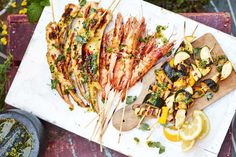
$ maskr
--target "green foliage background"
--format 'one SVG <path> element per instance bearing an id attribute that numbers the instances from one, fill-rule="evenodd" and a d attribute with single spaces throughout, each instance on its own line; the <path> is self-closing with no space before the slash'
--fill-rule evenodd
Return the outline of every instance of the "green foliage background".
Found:
<path id="1" fill-rule="evenodd" d="M 205 8 L 209 3 L 210 0 L 144 0 L 146 1 L 154 4 L 167 9 L 178 13 L 181 12 L 199 12 L 206 11 Z"/>

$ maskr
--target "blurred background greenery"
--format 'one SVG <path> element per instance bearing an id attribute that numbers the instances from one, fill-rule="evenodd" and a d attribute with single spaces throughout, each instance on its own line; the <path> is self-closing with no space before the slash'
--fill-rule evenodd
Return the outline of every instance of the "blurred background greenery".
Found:
<path id="1" fill-rule="evenodd" d="M 207 12 L 207 10 L 210 0 L 144 0 L 159 6 L 178 13 L 181 12 Z"/>

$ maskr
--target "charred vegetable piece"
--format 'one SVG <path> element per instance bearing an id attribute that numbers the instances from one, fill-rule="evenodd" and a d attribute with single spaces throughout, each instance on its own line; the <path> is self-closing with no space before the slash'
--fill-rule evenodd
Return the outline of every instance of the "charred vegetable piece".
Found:
<path id="1" fill-rule="evenodd" d="M 192 98 L 196 99 L 204 96 L 205 95 L 205 91 L 200 87 L 194 87 L 193 91 L 194 89 L 194 95 L 193 93 Z"/>
<path id="2" fill-rule="evenodd" d="M 202 76 L 206 76 L 211 70 L 211 67 L 207 66 L 207 61 L 203 60 L 200 62 L 199 60 L 195 60 L 195 62 L 199 70 L 202 75 Z"/>
<path id="3" fill-rule="evenodd" d="M 167 119 L 168 115 L 168 107 L 164 106 L 160 109 L 162 109 L 161 115 L 159 119 L 158 120 L 159 123 L 162 124 L 166 124 Z"/>
<path id="4" fill-rule="evenodd" d="M 200 56 L 201 60 L 207 61 L 206 62 L 206 64 L 210 64 L 208 63 L 213 62 L 212 55 L 211 57 L 211 52 L 209 51 L 211 51 L 209 47 L 208 46 L 204 46 L 201 50 L 200 52 Z"/>
<path id="5" fill-rule="evenodd" d="M 203 83 L 207 85 L 210 89 L 211 91 L 216 92 L 219 90 L 219 86 L 216 82 L 211 79 L 206 79 L 202 81 Z"/>
<path id="6" fill-rule="evenodd" d="M 162 66 L 162 68 L 169 79 L 173 82 L 177 80 L 178 78 L 178 76 L 176 70 L 170 66 L 171 65 L 167 62 L 165 62 Z"/>
<path id="7" fill-rule="evenodd" d="M 187 65 L 183 64 L 179 64 L 177 67 L 177 69 L 180 74 L 179 73 L 180 78 L 182 76 L 187 76 L 188 74 L 188 70 L 189 72 Z"/>
<path id="8" fill-rule="evenodd" d="M 189 58 L 190 58 L 190 56 L 187 52 L 181 51 L 177 53 L 174 57 L 174 64 L 175 66 L 179 64 L 180 63 L 181 63 Z"/>
<path id="9" fill-rule="evenodd" d="M 175 109 L 186 109 L 188 108 L 188 104 L 189 106 L 192 102 L 192 98 L 191 94 L 187 91 L 183 89 L 181 89 L 175 93 Z"/>
<path id="10" fill-rule="evenodd" d="M 202 77 L 201 73 L 197 67 L 195 66 L 197 65 L 191 64 L 192 68 L 193 68 L 191 72 L 192 75 L 195 81 L 197 81 Z"/>
<path id="11" fill-rule="evenodd" d="M 174 82 L 174 87 L 176 90 L 180 90 L 179 89 L 187 87 L 188 83 L 187 82 L 187 77 L 184 76 L 184 77 L 179 78 L 178 80 Z"/>
<path id="12" fill-rule="evenodd" d="M 148 104 L 158 108 L 160 108 L 165 105 L 165 101 L 160 97 L 159 96 L 158 94 L 154 93 L 148 93 L 150 94 L 146 95 L 146 97 L 145 97 L 143 102 L 144 104 Z"/>
<path id="13" fill-rule="evenodd" d="M 229 78 L 229 76 L 232 72 L 233 68 L 231 62 L 230 61 L 226 61 L 228 62 L 224 63 L 223 67 L 222 67 L 220 80 L 223 80 L 227 78 L 228 76 Z"/>
<path id="14" fill-rule="evenodd" d="M 160 112 L 160 108 L 152 107 L 151 107 L 148 105 L 143 104 L 141 105 L 134 105 L 134 108 L 133 109 L 136 115 L 141 116 L 154 117 L 158 117 Z"/>

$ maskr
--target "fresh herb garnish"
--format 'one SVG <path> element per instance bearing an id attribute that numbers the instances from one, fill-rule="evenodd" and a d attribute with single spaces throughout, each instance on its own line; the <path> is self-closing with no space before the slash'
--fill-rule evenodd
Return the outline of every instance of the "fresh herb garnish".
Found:
<path id="1" fill-rule="evenodd" d="M 127 96 L 126 100 L 126 104 L 129 105 L 133 103 L 135 100 L 136 102 L 137 96 Z"/>
<path id="2" fill-rule="evenodd" d="M 207 61 L 206 60 L 202 60 L 199 65 L 199 67 L 205 69 L 207 64 Z"/>
<path id="3" fill-rule="evenodd" d="M 55 69 L 55 68 L 51 63 L 50 65 L 50 69 L 51 73 L 54 73 Z"/>
<path id="4" fill-rule="evenodd" d="M 193 50 L 194 58 L 197 58 L 200 52 L 201 48 L 194 48 Z"/>
<path id="5" fill-rule="evenodd" d="M 85 6 L 87 2 L 86 0 L 79 0 L 80 4 L 81 7 Z"/>
<path id="6" fill-rule="evenodd" d="M 220 74 L 221 73 L 223 66 L 224 65 L 219 65 L 217 66 L 217 70 Z"/>
<path id="7" fill-rule="evenodd" d="M 87 43 L 87 38 L 81 35 L 77 35 L 76 37 L 76 41 L 81 44 L 83 44 Z"/>
<path id="8" fill-rule="evenodd" d="M 112 47 L 106 47 L 106 52 L 111 53 L 112 53 L 113 50 Z"/>
<path id="9" fill-rule="evenodd" d="M 95 8 L 91 8 L 89 13 L 92 14 L 93 13 L 97 13 L 98 12 Z"/>
<path id="10" fill-rule="evenodd" d="M 147 35 L 147 36 L 143 38 L 141 36 L 138 40 L 139 42 L 143 42 L 146 43 L 150 41 L 150 39 L 154 36 L 150 35 Z"/>
<path id="11" fill-rule="evenodd" d="M 209 92 L 208 91 L 205 95 L 208 101 L 212 99 L 213 97 L 213 93 Z"/>
<path id="12" fill-rule="evenodd" d="M 165 146 L 164 146 L 159 142 L 147 141 L 147 143 L 148 147 L 153 148 L 159 148 L 159 154 L 161 154 L 165 152 Z"/>
<path id="13" fill-rule="evenodd" d="M 56 89 L 56 87 L 59 82 L 57 79 L 53 79 L 55 80 L 51 79 L 51 89 Z"/>
<path id="14" fill-rule="evenodd" d="M 159 33 L 160 33 L 168 28 L 167 26 L 158 25 L 156 28 L 156 32 Z"/>
<path id="15" fill-rule="evenodd" d="M 84 21 L 82 24 L 84 29 L 87 31 L 89 31 L 89 29 L 87 21 Z"/>
<path id="16" fill-rule="evenodd" d="M 139 129 L 143 131 L 150 131 L 151 130 L 149 124 L 145 123 L 141 123 Z"/>
<path id="17" fill-rule="evenodd" d="M 60 61 L 65 60 L 65 56 L 62 54 L 60 55 L 59 55 L 55 61 L 55 65 L 56 64 Z"/>
<path id="18" fill-rule="evenodd" d="M 134 142 L 135 140 L 136 144 L 139 144 L 140 143 L 140 139 L 136 137 L 134 137 Z"/>

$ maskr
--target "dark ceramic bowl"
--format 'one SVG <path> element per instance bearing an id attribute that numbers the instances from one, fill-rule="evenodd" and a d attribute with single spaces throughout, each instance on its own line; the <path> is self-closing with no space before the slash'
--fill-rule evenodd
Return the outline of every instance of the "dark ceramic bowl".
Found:
<path id="1" fill-rule="evenodd" d="M 27 112 L 21 110 L 15 109 L 11 109 L 0 114 L 0 119 L 10 119 L 8 118 L 14 119 L 19 122 L 26 127 L 29 133 L 31 134 L 32 138 L 32 146 L 33 144 L 29 157 L 35 157 L 39 156 L 40 150 L 42 149 L 42 145 L 44 138 L 44 131 L 43 126 L 39 120 L 38 118 L 37 118 L 33 115 Z M 0 147 L 0 156 L 2 156 L 1 153 L 2 152 L 1 149 L 5 149 Z"/>

